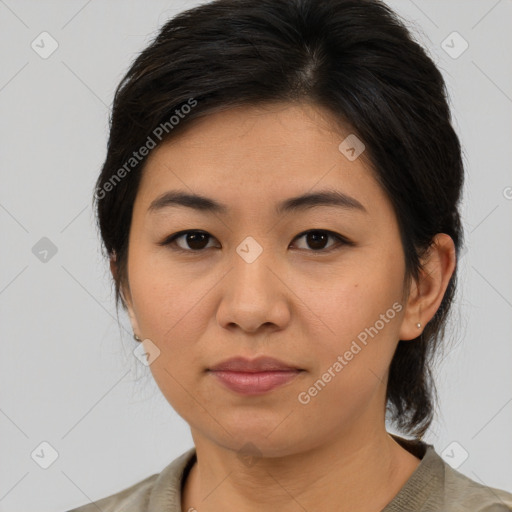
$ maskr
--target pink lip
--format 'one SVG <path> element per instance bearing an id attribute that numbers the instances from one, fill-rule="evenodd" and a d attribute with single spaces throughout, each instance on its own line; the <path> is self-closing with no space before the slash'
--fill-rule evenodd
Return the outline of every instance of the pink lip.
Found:
<path id="1" fill-rule="evenodd" d="M 271 357 L 261 356 L 251 360 L 243 357 L 234 357 L 212 366 L 209 370 L 214 371 L 219 370 L 237 372 L 258 372 L 300 370 L 298 368 Z"/>
<path id="2" fill-rule="evenodd" d="M 220 380 L 225 386 L 234 391 L 242 394 L 251 395 L 258 395 L 269 391 L 290 381 L 303 371 L 298 368 L 278 360 L 270 357 L 261 356 L 252 360 L 241 357 L 231 358 L 212 367 L 208 370 Z"/>
<path id="3" fill-rule="evenodd" d="M 211 371 L 222 383 L 230 389 L 241 394 L 254 395 L 265 393 L 290 381 L 302 371 L 297 370 L 274 371 L 252 372 L 238 372 L 218 370 Z"/>

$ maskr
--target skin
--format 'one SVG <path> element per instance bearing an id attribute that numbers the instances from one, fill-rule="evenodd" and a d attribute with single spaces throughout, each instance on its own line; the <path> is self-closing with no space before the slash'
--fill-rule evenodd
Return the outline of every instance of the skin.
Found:
<path id="1" fill-rule="evenodd" d="M 409 293 L 403 296 L 405 264 L 397 223 L 391 204 L 374 178 L 365 154 L 350 162 L 337 147 L 351 131 L 340 127 L 327 111 L 314 105 L 281 103 L 257 107 L 239 107 L 199 119 L 178 136 L 153 150 L 148 159 L 134 206 L 129 242 L 127 282 L 122 290 L 135 334 L 156 344 L 161 353 L 149 367 L 165 398 L 190 426 L 198 458 L 186 481 L 181 503 L 184 512 L 193 507 L 199 512 L 228 510 L 253 511 L 379 511 L 393 499 L 421 461 L 397 444 L 385 429 L 385 392 L 389 366 L 398 341 L 414 339 L 438 308 L 455 267 L 455 248 L 450 236 L 438 233 L 418 283 L 411 279 Z M 261 396 L 244 396 L 227 389 L 205 369 L 236 354 L 250 358 L 269 355 L 305 370 L 290 382 Z M 313 385 L 364 330 L 374 324 L 396 302 L 403 307 L 307 405 L 296 398 Z M 325 206 L 277 217 L 273 206 L 284 199 L 327 188 L 339 190 L 360 201 L 368 212 Z M 200 212 L 181 206 L 148 213 L 149 204 L 164 192 L 176 189 L 205 195 L 229 206 L 228 215 Z M 176 242 L 184 254 L 158 243 L 181 230 L 201 230 L 211 235 L 195 254 L 184 236 Z M 300 234 L 309 229 L 328 230 L 348 238 L 355 245 L 342 245 L 331 237 L 316 245 Z M 250 265 L 235 250 L 248 235 L 254 238 L 264 250 Z M 249 464 L 238 456 L 243 446 L 251 442 L 260 456 Z"/>

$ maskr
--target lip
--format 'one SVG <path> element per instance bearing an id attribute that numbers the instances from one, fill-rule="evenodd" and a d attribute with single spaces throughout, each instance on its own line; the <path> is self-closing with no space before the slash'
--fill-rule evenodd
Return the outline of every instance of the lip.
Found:
<path id="1" fill-rule="evenodd" d="M 243 395 L 258 395 L 266 393 L 291 381 L 304 370 L 298 368 L 273 358 L 263 356 L 252 360 L 241 357 L 232 358 L 222 362 L 207 370 L 213 375 L 224 385 L 231 390 Z"/>
<path id="2" fill-rule="evenodd" d="M 276 388 L 289 382 L 302 372 L 299 370 L 288 370 L 286 371 L 249 372 L 213 371 L 211 372 L 220 382 L 233 391 L 246 395 L 258 395 L 266 393 Z"/>
<path id="3" fill-rule="evenodd" d="M 248 373 L 253 372 L 287 371 L 296 371 L 301 369 L 274 358 L 265 356 L 261 356 L 251 360 L 243 357 L 233 357 L 217 364 L 208 369 L 211 371 L 219 371 L 242 372 Z"/>

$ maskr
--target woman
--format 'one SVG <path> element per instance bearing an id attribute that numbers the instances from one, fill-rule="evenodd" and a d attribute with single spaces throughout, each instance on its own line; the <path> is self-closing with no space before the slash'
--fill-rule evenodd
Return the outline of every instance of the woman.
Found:
<path id="1" fill-rule="evenodd" d="M 431 446 L 421 441 L 433 418 L 433 384 L 430 378 L 430 359 L 442 338 L 456 287 L 456 261 L 464 239 L 458 210 L 464 176 L 460 144 L 451 124 L 444 82 L 437 68 L 390 9 L 377 0 L 218 0 L 181 13 L 165 25 L 153 43 L 138 57 L 116 91 L 107 156 L 95 192 L 100 231 L 115 282 L 116 300 L 128 311 L 139 351 L 168 402 L 189 423 L 195 446 L 158 473 L 120 492 L 74 511 L 310 511 L 512 511 L 512 494 L 476 483 L 447 465 Z M 413 439 L 387 433 L 386 412 L 399 430 Z"/>

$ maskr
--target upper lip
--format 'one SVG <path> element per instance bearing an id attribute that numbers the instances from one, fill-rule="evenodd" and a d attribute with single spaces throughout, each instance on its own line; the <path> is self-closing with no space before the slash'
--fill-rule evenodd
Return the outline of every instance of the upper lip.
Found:
<path id="1" fill-rule="evenodd" d="M 261 356 L 254 359 L 249 359 L 242 357 L 234 357 L 221 362 L 208 369 L 214 371 L 252 372 L 277 371 L 296 371 L 300 369 L 297 367 L 286 363 L 271 357 Z"/>

